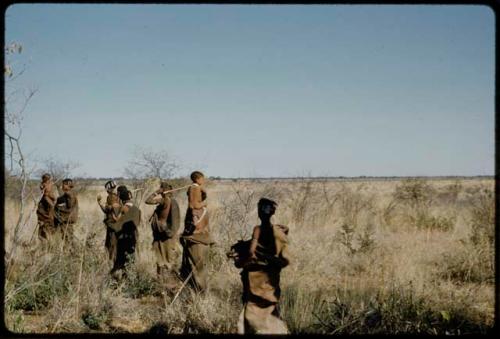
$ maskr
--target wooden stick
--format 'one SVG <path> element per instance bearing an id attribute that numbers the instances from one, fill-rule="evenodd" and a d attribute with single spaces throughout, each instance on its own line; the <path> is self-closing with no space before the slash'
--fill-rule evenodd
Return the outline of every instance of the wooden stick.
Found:
<path id="1" fill-rule="evenodd" d="M 89 227 L 86 227 L 85 237 L 82 249 L 82 253 L 80 267 L 78 282 L 78 286 L 76 294 L 77 296 L 77 302 L 75 312 L 75 318 L 78 319 L 79 307 L 80 296 L 79 296 L 81 284 L 82 273 L 83 269 L 83 265 L 87 239 Z"/>
<path id="2" fill-rule="evenodd" d="M 188 185 L 187 185 L 177 188 L 161 192 L 163 193 L 161 194 L 168 193 L 180 190 L 191 186 L 191 184 L 190 184 Z"/>
<path id="3" fill-rule="evenodd" d="M 180 293 L 186 285 L 188 281 L 192 276 L 193 275 L 193 271 L 192 269 L 190 273 L 181 286 L 179 290 L 174 297 L 170 305 L 172 305 L 180 294 Z"/>

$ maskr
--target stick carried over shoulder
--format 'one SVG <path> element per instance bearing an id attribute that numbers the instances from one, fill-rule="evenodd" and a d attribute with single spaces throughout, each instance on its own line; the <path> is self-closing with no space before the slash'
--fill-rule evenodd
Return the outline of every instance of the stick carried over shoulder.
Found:
<path id="1" fill-rule="evenodd" d="M 191 186 L 191 184 L 187 185 L 177 188 L 169 190 L 166 190 L 162 192 L 162 194 L 167 193 L 168 193 L 184 189 L 185 188 L 187 188 Z"/>

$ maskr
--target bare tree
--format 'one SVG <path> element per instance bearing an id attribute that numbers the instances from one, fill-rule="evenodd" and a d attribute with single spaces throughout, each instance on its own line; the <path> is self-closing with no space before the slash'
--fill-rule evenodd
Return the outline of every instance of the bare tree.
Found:
<path id="1" fill-rule="evenodd" d="M 138 206 L 145 197 L 151 193 L 152 185 L 156 182 L 162 179 L 171 179 L 180 167 L 177 161 L 170 155 L 168 151 L 162 149 L 158 150 L 155 150 L 149 147 L 136 146 L 132 151 L 131 158 L 128 162 L 124 172 L 125 176 L 130 180 L 134 193 L 134 201 Z"/>
<path id="2" fill-rule="evenodd" d="M 175 159 L 165 150 L 154 150 L 151 148 L 136 146 L 132 152 L 132 157 L 129 161 L 124 174 L 128 177 L 132 179 L 171 178 L 180 167 Z"/>
<path id="3" fill-rule="evenodd" d="M 5 63 L 4 67 L 5 89 L 4 105 L 5 109 L 5 131 L 4 131 L 6 150 L 6 161 L 8 165 L 8 170 L 9 180 L 17 180 L 16 193 L 20 206 L 20 211 L 14 228 L 12 246 L 9 254 L 8 252 L 9 259 L 6 261 L 7 279 L 10 272 L 10 268 L 14 258 L 21 230 L 29 223 L 35 209 L 32 209 L 26 216 L 26 204 L 31 196 L 35 202 L 37 200 L 32 189 L 30 190 L 28 184 L 31 176 L 34 171 L 34 167 L 30 168 L 22 148 L 21 144 L 23 128 L 23 124 L 26 108 L 37 91 L 36 89 L 16 88 L 14 81 L 26 71 L 26 64 L 18 68 L 14 58 L 22 52 L 22 45 L 16 42 L 12 43 L 4 47 Z"/>
<path id="4" fill-rule="evenodd" d="M 52 177 L 55 184 L 59 187 L 59 183 L 65 178 L 70 176 L 73 171 L 81 166 L 79 162 L 68 160 L 69 161 L 64 161 L 54 156 L 50 156 L 39 160 L 40 164 L 41 164 L 37 173 L 40 177 L 44 173 L 49 173 Z"/>

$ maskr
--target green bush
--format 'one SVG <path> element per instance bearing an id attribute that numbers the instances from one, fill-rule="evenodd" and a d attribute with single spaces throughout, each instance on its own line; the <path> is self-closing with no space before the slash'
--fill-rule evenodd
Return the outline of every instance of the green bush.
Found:
<path id="1" fill-rule="evenodd" d="M 13 285 L 12 289 L 14 293 L 13 297 L 9 300 L 8 305 L 11 309 L 17 310 L 34 311 L 43 309 L 50 306 L 55 297 L 61 297 L 67 294 L 70 288 L 71 282 L 71 272 L 63 266 L 57 269 L 56 262 L 52 262 L 46 270 L 39 270 L 38 272 L 26 271 L 19 275 L 16 282 Z"/>
<path id="2" fill-rule="evenodd" d="M 435 191 L 433 187 L 426 180 L 418 178 L 409 178 L 403 180 L 396 188 L 393 194 L 393 198 L 399 203 L 413 207 L 428 206 L 432 202 Z"/>
<path id="3" fill-rule="evenodd" d="M 86 308 L 82 313 L 81 318 L 84 324 L 90 329 L 94 330 L 98 330 L 102 329 L 102 325 L 108 320 L 108 313 L 106 309 L 97 310 L 93 310 L 89 308 Z"/>
<path id="4" fill-rule="evenodd" d="M 144 296 L 151 295 L 157 296 L 160 295 L 162 290 L 160 285 L 155 276 L 146 270 L 137 266 L 132 263 L 130 263 L 127 267 L 126 271 L 124 288 L 123 291 L 126 296 L 133 298 L 139 298 Z"/>
<path id="5" fill-rule="evenodd" d="M 417 213 L 415 217 L 411 216 L 412 222 L 417 228 L 422 229 L 430 229 L 442 231 L 448 231 L 452 230 L 454 226 L 456 221 L 456 217 L 452 217 L 434 216 L 430 215 L 428 211 L 424 210 Z"/>

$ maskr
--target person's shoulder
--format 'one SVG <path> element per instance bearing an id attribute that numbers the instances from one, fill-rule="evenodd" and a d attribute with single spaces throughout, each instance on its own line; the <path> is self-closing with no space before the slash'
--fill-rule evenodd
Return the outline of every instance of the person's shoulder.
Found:
<path id="1" fill-rule="evenodd" d="M 281 224 L 275 224 L 274 226 L 280 231 L 284 233 L 286 235 L 288 235 L 289 231 L 289 227 L 286 226 Z"/>

